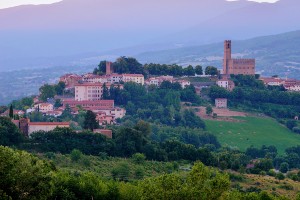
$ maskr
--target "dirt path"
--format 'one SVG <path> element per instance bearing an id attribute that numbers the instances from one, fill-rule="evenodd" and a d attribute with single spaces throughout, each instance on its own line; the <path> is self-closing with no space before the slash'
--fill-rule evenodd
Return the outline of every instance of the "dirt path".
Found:
<path id="1" fill-rule="evenodd" d="M 215 113 L 217 114 L 217 118 L 212 118 L 212 116 L 208 116 L 206 113 L 206 107 L 192 107 L 199 110 L 200 111 L 196 112 L 197 115 L 204 119 L 209 119 L 221 121 L 239 122 L 242 121 L 231 117 L 244 117 L 248 115 L 244 112 L 232 111 L 228 109 L 221 108 L 217 108 L 213 107 L 213 113 Z"/>

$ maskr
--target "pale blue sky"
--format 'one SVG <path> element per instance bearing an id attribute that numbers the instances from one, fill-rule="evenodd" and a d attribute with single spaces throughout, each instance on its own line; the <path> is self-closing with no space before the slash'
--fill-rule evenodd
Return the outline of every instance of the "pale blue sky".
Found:
<path id="1" fill-rule="evenodd" d="M 58 2 L 62 0 L 0 0 L 0 9 L 3 8 L 14 7 L 14 6 L 30 4 L 48 4 Z M 263 2 L 268 2 L 272 3 L 277 1 L 279 0 L 252 0 L 250 1 Z M 236 1 L 234 0 L 228 0 L 231 1 Z"/>

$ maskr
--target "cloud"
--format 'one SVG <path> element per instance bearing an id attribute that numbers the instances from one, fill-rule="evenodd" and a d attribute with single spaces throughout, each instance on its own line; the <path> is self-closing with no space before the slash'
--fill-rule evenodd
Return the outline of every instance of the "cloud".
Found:
<path id="1" fill-rule="evenodd" d="M 26 5 L 33 4 L 31 5 L 45 4 L 49 4 L 59 2 L 63 0 L 1 0 L 0 5 L 0 9 L 6 8 L 13 7 L 21 5 Z"/>

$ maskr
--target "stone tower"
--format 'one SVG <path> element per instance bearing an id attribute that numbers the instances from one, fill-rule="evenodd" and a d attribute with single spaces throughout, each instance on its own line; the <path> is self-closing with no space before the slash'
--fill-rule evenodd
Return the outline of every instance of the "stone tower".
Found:
<path id="1" fill-rule="evenodd" d="M 107 60 L 106 65 L 106 74 L 108 75 L 113 73 L 112 64 L 112 62 L 108 62 Z"/>
<path id="2" fill-rule="evenodd" d="M 229 62 L 231 59 L 231 40 L 225 40 L 224 43 L 224 54 L 223 69 L 223 74 L 228 74 L 229 70 L 228 68 L 229 66 Z"/>

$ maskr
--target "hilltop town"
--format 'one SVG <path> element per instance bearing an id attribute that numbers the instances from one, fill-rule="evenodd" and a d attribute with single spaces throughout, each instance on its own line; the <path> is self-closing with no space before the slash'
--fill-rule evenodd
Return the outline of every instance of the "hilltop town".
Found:
<path id="1" fill-rule="evenodd" d="M 104 177 L 113 182 L 120 192 L 124 181 L 131 188 L 133 181 L 139 181 L 143 183 L 148 180 L 143 178 L 160 176 L 165 173 L 192 173 L 196 169 L 191 167 L 195 161 L 200 161 L 206 165 L 217 168 L 229 174 L 233 184 L 229 185 L 229 177 L 221 178 L 226 182 L 228 189 L 223 189 L 232 195 L 234 190 L 240 195 L 261 195 L 297 197 L 300 177 L 300 155 L 299 151 L 300 135 L 299 109 L 300 97 L 300 80 L 276 77 L 261 77 L 256 72 L 256 59 L 232 59 L 232 44 L 228 39 L 224 43 L 224 56 L 223 69 L 219 71 L 215 66 L 208 66 L 204 69 L 200 65 L 183 67 L 178 65 L 140 64 L 135 58 L 121 57 L 114 62 L 102 61 L 92 72 L 81 74 L 69 73 L 61 75 L 57 83 L 41 85 L 38 95 L 13 101 L 10 105 L 0 107 L 0 123 L 5 126 L 2 143 L 9 146 L 14 145 L 21 149 L 37 153 L 41 159 L 50 160 L 67 173 L 66 177 L 76 179 L 86 175 L 87 168 L 94 177 Z M 55 190 L 51 195 L 60 195 L 61 180 L 57 180 Z M 77 193 L 72 189 L 68 188 L 69 193 Z M 194 164 L 204 170 L 204 165 Z M 282 184 L 278 181 L 283 179 L 287 182 Z M 86 189 L 80 192 L 86 193 Z"/>
<path id="2" fill-rule="evenodd" d="M 232 46 L 231 41 L 227 40 L 224 43 L 224 54 L 223 71 L 218 71 L 213 67 L 207 67 L 204 75 L 202 67 L 198 66 L 194 69 L 190 66 L 185 69 L 183 69 L 178 66 L 170 66 L 184 71 L 178 74 L 163 72 L 164 75 L 156 75 L 152 72 L 155 67 L 164 67 L 158 65 L 156 66 L 152 64 L 148 65 L 148 73 L 145 80 L 145 74 L 137 73 L 121 73 L 115 72 L 114 66 L 113 62 L 105 61 L 99 64 L 99 69 L 96 68 L 93 73 L 87 73 L 82 75 L 74 74 L 67 74 L 63 75 L 59 78 L 59 82 L 62 86 L 60 94 L 57 94 L 51 98 L 41 99 L 41 95 L 33 98 L 33 106 L 24 110 L 13 109 L 13 115 L 21 118 L 25 115 L 29 115 L 33 112 L 37 111 L 43 115 L 56 118 L 61 116 L 66 109 L 70 110 L 70 114 L 74 116 L 78 115 L 80 110 L 89 110 L 96 114 L 96 119 L 101 127 L 109 125 L 117 124 L 118 119 L 122 119 L 126 115 L 126 111 L 125 107 L 116 106 L 114 99 L 108 99 L 111 88 L 118 90 L 124 90 L 124 83 L 136 83 L 149 88 L 153 86 L 158 87 L 164 82 L 178 83 L 183 90 L 191 85 L 191 80 L 203 77 L 206 81 L 195 81 L 193 86 L 197 94 L 201 96 L 201 90 L 216 85 L 229 91 L 234 91 L 235 84 L 232 78 L 237 75 L 243 75 L 256 77 L 260 81 L 267 87 L 272 86 L 282 87 L 285 91 L 300 92 L 300 81 L 293 79 L 284 79 L 276 76 L 272 77 L 259 77 L 255 72 L 255 59 L 232 59 Z M 43 130 L 47 131 L 52 130 L 56 127 L 68 127 L 71 125 L 66 122 L 32 122 L 28 119 L 24 120 L 15 120 L 14 123 L 19 126 L 24 134 L 28 136 L 35 131 L 39 130 Z M 227 98 L 216 98 L 214 107 L 227 109 L 228 102 Z M 6 110 L 1 116 L 9 116 L 9 110 Z M 101 130 L 96 129 L 95 132 L 108 132 L 105 129 Z M 109 137 L 113 137 L 110 132 Z"/>

